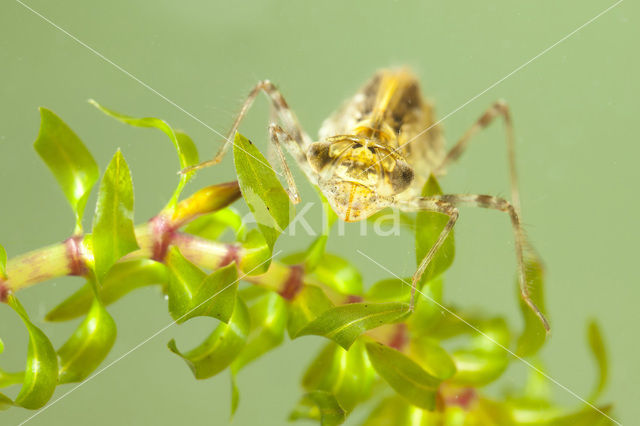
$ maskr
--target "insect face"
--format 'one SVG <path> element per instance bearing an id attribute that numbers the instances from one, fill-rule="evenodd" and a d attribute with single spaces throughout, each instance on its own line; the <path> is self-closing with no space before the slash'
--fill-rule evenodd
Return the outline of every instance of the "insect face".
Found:
<path id="1" fill-rule="evenodd" d="M 413 181 L 413 170 L 400 156 L 396 155 L 383 146 L 364 138 L 349 136 L 338 136 L 325 141 L 313 143 L 308 150 L 307 157 L 311 166 L 318 175 L 318 184 L 336 213 L 345 221 L 352 222 L 364 219 L 379 210 L 391 204 L 395 195 L 405 190 Z"/>

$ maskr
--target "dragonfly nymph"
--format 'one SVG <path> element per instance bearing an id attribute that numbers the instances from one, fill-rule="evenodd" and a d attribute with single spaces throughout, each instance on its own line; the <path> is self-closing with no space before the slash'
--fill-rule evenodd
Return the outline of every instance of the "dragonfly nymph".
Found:
<path id="1" fill-rule="evenodd" d="M 539 318 L 548 331 L 550 327 L 543 314 L 531 299 L 527 285 L 524 251 L 528 247 L 521 227 L 515 163 L 513 129 L 507 104 L 501 100 L 489 107 L 450 150 L 446 151 L 441 129 L 434 117 L 432 105 L 423 98 L 417 78 L 407 69 L 385 70 L 377 72 L 366 84 L 321 126 L 318 141 L 313 141 L 302 128 L 278 89 L 269 81 L 261 81 L 251 91 L 233 124 L 226 141 L 213 159 L 183 171 L 189 171 L 219 163 L 231 144 L 232 138 L 257 95 L 262 91 L 268 96 L 279 122 L 269 124 L 270 140 L 275 148 L 287 182 L 289 196 L 294 203 L 301 201 L 296 186 L 282 149 L 284 145 L 310 181 L 318 186 L 338 216 L 346 222 L 360 221 L 389 206 L 410 212 L 423 211 L 438 212 L 448 216 L 448 221 L 435 243 L 425 256 L 412 278 L 411 309 L 414 305 L 415 291 L 422 275 L 454 226 L 459 215 L 458 208 L 468 206 L 492 209 L 507 213 L 513 229 L 521 297 Z M 477 132 L 491 123 L 497 117 L 502 117 L 506 126 L 512 202 L 490 195 L 464 194 L 447 194 L 429 197 L 421 197 L 422 187 L 430 175 L 444 175 L 447 166 L 464 152 L 469 141 Z"/>

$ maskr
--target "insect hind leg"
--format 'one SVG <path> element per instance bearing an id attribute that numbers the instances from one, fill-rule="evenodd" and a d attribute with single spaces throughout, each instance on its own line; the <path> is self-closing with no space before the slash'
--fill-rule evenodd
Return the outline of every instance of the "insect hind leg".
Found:
<path id="1" fill-rule="evenodd" d="M 517 212 L 521 212 L 520 205 L 520 199 L 518 187 L 518 180 L 515 156 L 515 139 L 513 125 L 509 106 L 504 100 L 500 100 L 493 103 L 476 121 L 463 135 L 453 147 L 448 151 L 440 165 L 436 168 L 436 172 L 443 170 L 451 163 L 458 160 L 466 150 L 469 142 L 475 135 L 488 126 L 498 117 L 502 117 L 505 124 L 506 136 L 506 143 L 510 180 L 511 201 Z"/>
<path id="2" fill-rule="evenodd" d="M 446 237 L 455 224 L 458 216 L 457 207 L 475 207 L 491 209 L 503 212 L 509 215 L 514 235 L 519 287 L 521 296 L 524 301 L 540 320 L 547 331 L 551 330 L 547 319 L 531 298 L 526 272 L 526 266 L 524 260 L 524 251 L 526 244 L 521 225 L 519 214 L 514 206 L 505 199 L 489 195 L 465 194 L 445 194 L 440 196 L 424 197 L 398 203 L 397 207 L 403 210 L 414 211 L 432 211 L 446 214 L 450 217 L 438 239 L 422 261 L 412 280 L 412 307 L 413 305 L 413 294 L 419 280 L 438 250 L 442 245 Z"/>

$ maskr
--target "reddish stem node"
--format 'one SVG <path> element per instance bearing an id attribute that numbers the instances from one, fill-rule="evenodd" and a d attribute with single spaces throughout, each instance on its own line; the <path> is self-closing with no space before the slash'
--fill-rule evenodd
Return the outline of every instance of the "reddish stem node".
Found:
<path id="1" fill-rule="evenodd" d="M 279 293 L 283 298 L 288 300 L 292 300 L 299 291 L 301 290 L 303 282 L 304 269 L 303 265 L 294 265 L 289 268 L 290 272 L 288 277 L 284 284 L 282 289 Z"/>
<path id="2" fill-rule="evenodd" d="M 407 326 L 405 323 L 400 323 L 395 326 L 395 330 L 390 340 L 388 345 L 393 348 L 397 350 L 401 351 L 409 341 L 409 336 Z"/>
<path id="3" fill-rule="evenodd" d="M 82 246 L 83 236 L 78 235 L 68 238 L 64 243 L 66 248 L 67 256 L 69 261 L 68 265 L 70 270 L 69 275 L 76 276 L 86 276 L 88 269 L 84 255 L 83 256 L 84 251 Z"/>
<path id="4" fill-rule="evenodd" d="M 465 410 L 469 409 L 470 405 L 475 401 L 477 395 L 475 390 L 472 388 L 464 388 L 453 394 L 448 394 L 444 396 L 444 400 L 447 406 L 459 406 Z"/>
<path id="5" fill-rule="evenodd" d="M 232 244 L 226 244 L 227 252 L 220 262 L 219 267 L 224 267 L 234 262 L 238 265 L 239 263 L 239 246 Z"/>
<path id="6" fill-rule="evenodd" d="M 156 216 L 149 221 L 152 228 L 153 241 L 152 252 L 152 259 L 162 263 L 167 253 L 168 248 L 175 233 L 175 229 L 167 216 L 161 214 L 161 215 Z"/>
<path id="7" fill-rule="evenodd" d="M 356 295 L 348 295 L 345 301 L 345 303 L 349 304 L 354 303 L 359 303 L 363 301 L 364 300 L 363 297 Z"/>
<path id="8" fill-rule="evenodd" d="M 0 302 L 4 303 L 7 301 L 9 294 L 10 290 L 9 289 L 4 283 L 5 282 L 0 281 Z"/>

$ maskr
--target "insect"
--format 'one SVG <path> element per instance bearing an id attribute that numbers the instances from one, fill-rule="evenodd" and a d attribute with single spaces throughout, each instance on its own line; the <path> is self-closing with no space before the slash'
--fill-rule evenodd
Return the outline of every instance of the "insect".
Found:
<path id="1" fill-rule="evenodd" d="M 270 140 L 276 152 L 287 182 L 289 198 L 296 204 L 301 200 L 282 148 L 284 145 L 310 181 L 319 187 L 333 209 L 343 221 L 352 222 L 362 220 L 386 207 L 394 207 L 404 211 L 425 211 L 442 213 L 448 216 L 448 221 L 435 243 L 425 256 L 412 278 L 410 308 L 413 309 L 416 289 L 420 278 L 454 226 L 459 216 L 458 208 L 468 206 L 491 209 L 506 213 L 510 219 L 513 229 L 521 297 L 539 318 L 548 332 L 549 326 L 543 314 L 531 299 L 527 285 L 524 255 L 526 241 L 521 228 L 514 149 L 514 134 L 508 106 L 504 101 L 498 101 L 487 109 L 450 150 L 445 151 L 441 129 L 434 117 L 433 108 L 422 96 L 417 78 L 407 69 L 385 69 L 379 71 L 351 98 L 321 125 L 318 141 L 313 141 L 301 127 L 295 115 L 277 88 L 269 81 L 261 81 L 250 92 L 231 128 L 226 141 L 213 159 L 185 170 L 186 172 L 219 163 L 231 144 L 232 138 L 257 95 L 263 91 L 271 101 L 273 118 L 269 128 Z M 421 188 L 430 174 L 443 175 L 448 165 L 459 158 L 474 135 L 498 117 L 502 117 L 505 123 L 511 185 L 512 203 L 502 198 L 489 195 L 465 194 L 444 194 L 439 196 L 421 197 Z"/>

